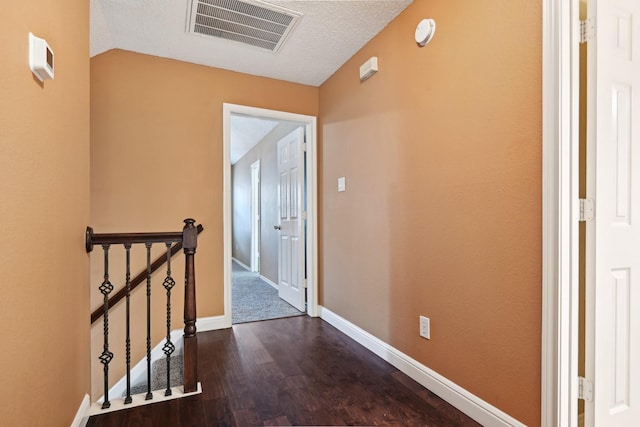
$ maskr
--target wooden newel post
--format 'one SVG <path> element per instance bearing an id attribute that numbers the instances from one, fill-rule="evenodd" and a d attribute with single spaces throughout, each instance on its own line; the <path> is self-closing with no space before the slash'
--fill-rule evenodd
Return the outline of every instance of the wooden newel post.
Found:
<path id="1" fill-rule="evenodd" d="M 195 268 L 194 259 L 197 246 L 197 230 L 195 226 L 195 220 L 191 219 L 184 219 L 185 225 L 183 229 L 183 247 L 186 261 L 185 270 L 184 325 L 184 364 L 183 371 L 184 391 L 185 393 L 197 391 L 198 376 L 197 375 L 197 356 L 196 313 L 195 276 Z"/>

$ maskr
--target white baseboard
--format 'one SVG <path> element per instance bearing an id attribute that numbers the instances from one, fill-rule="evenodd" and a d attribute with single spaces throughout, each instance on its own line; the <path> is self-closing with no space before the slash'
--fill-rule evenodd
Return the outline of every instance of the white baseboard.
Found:
<path id="1" fill-rule="evenodd" d="M 231 327 L 231 321 L 223 315 L 221 316 L 217 316 L 202 318 L 198 318 L 196 324 L 197 332 L 204 332 L 214 330 L 227 329 Z"/>
<path id="2" fill-rule="evenodd" d="M 459 410 L 483 425 L 501 427 L 525 427 L 524 424 L 483 400 L 383 341 L 324 307 L 318 306 L 319 312 L 321 318 L 374 353 Z"/>
<path id="3" fill-rule="evenodd" d="M 188 393 L 183 393 L 183 386 L 171 387 L 172 393 L 170 396 L 165 396 L 165 390 L 152 391 L 153 398 L 146 401 L 146 392 L 138 394 L 132 395 L 132 402 L 127 404 L 124 403 L 124 399 L 120 397 L 112 400 L 110 399 L 111 404 L 109 408 L 103 409 L 101 403 L 97 402 L 91 405 L 86 412 L 87 418 L 94 415 L 104 414 L 111 412 L 160 402 L 185 397 L 202 393 L 201 383 L 198 382 L 196 391 Z"/>
<path id="4" fill-rule="evenodd" d="M 90 398 L 88 394 L 85 395 L 72 422 L 69 427 L 84 427 L 88 420 L 88 416 L 86 415 L 90 407 Z"/>
<path id="5" fill-rule="evenodd" d="M 238 258 L 232 257 L 232 260 L 237 263 L 248 271 L 251 272 L 251 268 L 242 262 L 237 259 Z"/>
<path id="6" fill-rule="evenodd" d="M 278 290 L 279 290 L 279 286 L 274 282 L 267 278 L 266 276 L 260 275 L 260 279 L 264 281 L 275 289 Z"/>

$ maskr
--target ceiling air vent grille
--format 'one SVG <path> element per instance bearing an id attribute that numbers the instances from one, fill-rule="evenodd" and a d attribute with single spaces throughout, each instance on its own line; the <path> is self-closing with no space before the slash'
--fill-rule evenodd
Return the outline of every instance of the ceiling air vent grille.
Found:
<path id="1" fill-rule="evenodd" d="M 253 0 L 191 0 L 191 6 L 189 24 L 189 32 L 202 35 L 215 37 L 247 44 L 274 52 L 278 51 L 303 14 L 261 1 Z"/>

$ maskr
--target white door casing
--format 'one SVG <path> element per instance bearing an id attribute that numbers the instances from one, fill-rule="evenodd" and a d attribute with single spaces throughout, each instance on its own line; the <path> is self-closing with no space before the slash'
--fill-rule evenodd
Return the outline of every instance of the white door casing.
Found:
<path id="1" fill-rule="evenodd" d="M 303 213 L 304 215 L 304 148 L 304 129 L 300 127 L 277 142 L 277 157 L 279 181 L 278 189 L 279 229 L 278 258 L 278 276 L 279 296 L 300 311 L 305 311 L 306 291 L 304 282 L 305 276 L 305 258 L 304 254 L 305 242 Z"/>
<path id="2" fill-rule="evenodd" d="M 585 421 L 587 426 L 604 426 L 611 427 L 640 425 L 640 200 L 640 0 L 591 0 L 588 5 L 589 18 L 595 25 L 596 35 L 588 41 L 588 174 L 587 197 L 595 201 L 595 219 L 587 224 L 586 367 L 587 378 L 593 382 L 593 402 L 586 402 Z"/>
<path id="3" fill-rule="evenodd" d="M 210 329 L 228 328 L 232 326 L 232 274 L 231 270 L 232 252 L 232 228 L 231 173 L 230 152 L 231 140 L 230 123 L 232 115 L 238 115 L 299 123 L 305 128 L 306 144 L 306 161 L 305 178 L 307 189 L 306 227 L 307 231 L 306 247 L 307 295 L 307 315 L 314 317 L 319 316 L 318 297 L 318 241 L 317 208 L 318 204 L 317 183 L 318 179 L 317 168 L 317 118 L 313 116 L 234 104 L 224 103 L 222 113 L 223 121 L 223 249 L 224 315 Z"/>
<path id="4" fill-rule="evenodd" d="M 258 160 L 250 165 L 251 171 L 251 263 L 250 267 L 253 272 L 260 272 L 260 234 L 261 230 L 260 223 L 260 161 Z"/>
<path id="5" fill-rule="evenodd" d="M 579 258 L 578 222 L 579 142 L 579 4 L 579 0 L 542 0 L 542 92 L 543 96 L 542 181 L 543 194 L 542 209 L 543 246 L 542 251 L 542 331 L 541 354 L 542 363 L 541 394 L 541 425 L 548 427 L 560 426 L 573 427 L 577 425 L 578 408 L 577 404 L 579 280 L 578 270 Z"/>

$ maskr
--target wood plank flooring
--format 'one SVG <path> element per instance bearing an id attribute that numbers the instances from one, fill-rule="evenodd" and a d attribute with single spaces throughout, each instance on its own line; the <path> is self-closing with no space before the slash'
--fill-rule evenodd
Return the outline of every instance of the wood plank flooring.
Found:
<path id="1" fill-rule="evenodd" d="M 478 424 L 363 347 L 320 319 L 304 316 L 235 325 L 232 329 L 198 333 L 199 357 L 198 375 L 204 391 L 199 395 L 91 417 L 87 427 L 172 426 L 210 426 L 365 425 L 424 426 L 478 426 Z"/>

